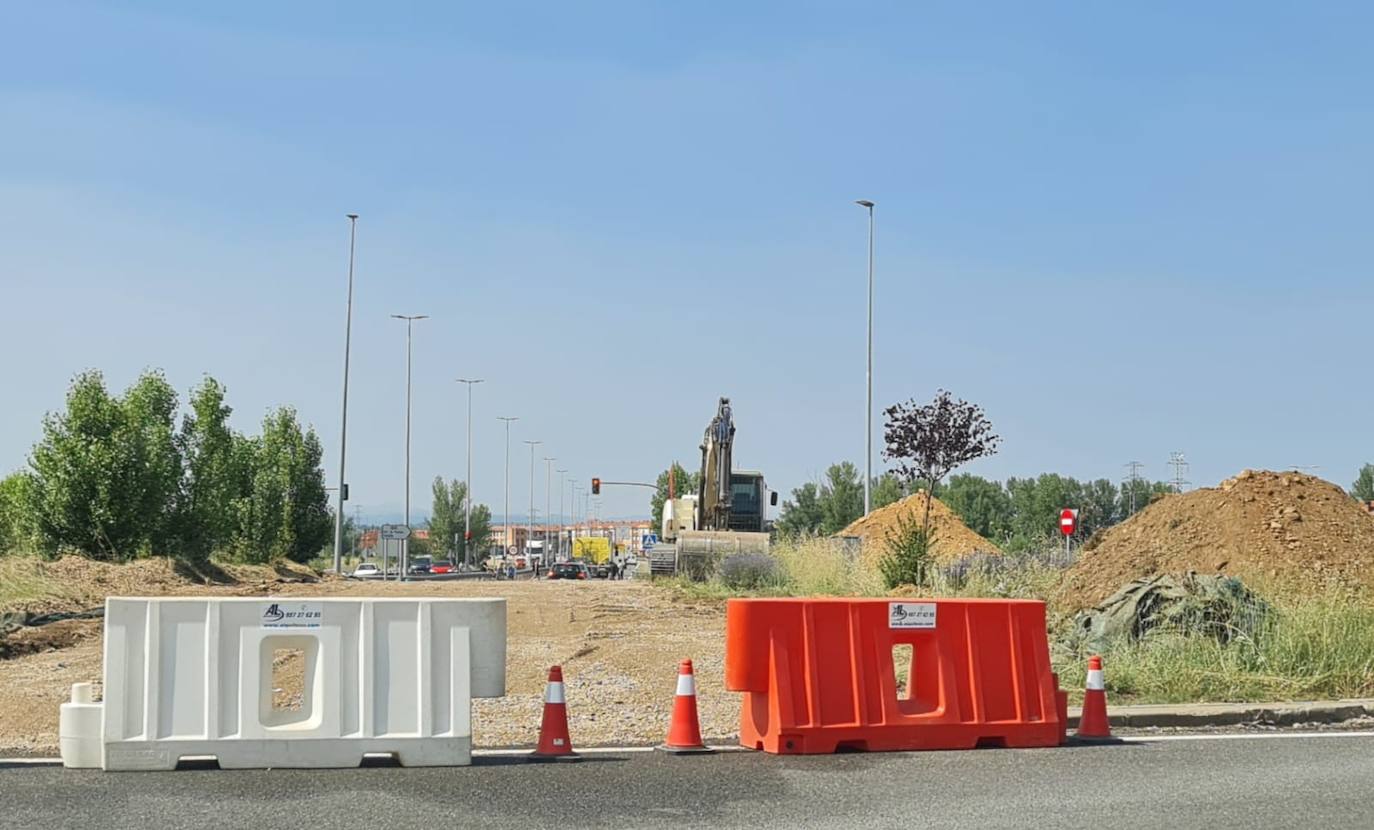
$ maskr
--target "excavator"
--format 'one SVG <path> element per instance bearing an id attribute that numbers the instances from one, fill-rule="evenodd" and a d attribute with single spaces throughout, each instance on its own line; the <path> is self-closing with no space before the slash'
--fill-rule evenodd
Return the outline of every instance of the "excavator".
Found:
<path id="1" fill-rule="evenodd" d="M 660 537 L 662 541 L 651 553 L 651 569 L 654 574 L 684 572 L 698 577 L 706 574 L 717 560 L 726 555 L 741 553 L 768 553 L 770 524 L 766 518 L 766 505 L 777 505 L 777 493 L 768 490 L 761 471 L 733 470 L 732 457 L 735 429 L 729 397 L 720 397 L 715 415 L 707 426 L 701 446 L 701 465 L 697 493 L 678 497 L 673 492 L 665 503 Z"/>

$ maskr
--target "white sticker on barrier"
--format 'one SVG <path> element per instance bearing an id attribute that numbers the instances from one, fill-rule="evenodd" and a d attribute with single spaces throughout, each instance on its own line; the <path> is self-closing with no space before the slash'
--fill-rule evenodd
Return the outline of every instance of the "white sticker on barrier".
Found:
<path id="1" fill-rule="evenodd" d="M 261 628 L 278 629 L 290 629 L 295 628 L 318 629 L 321 624 L 323 609 L 322 602 L 281 602 L 273 601 L 264 605 L 260 618 Z"/>
<path id="2" fill-rule="evenodd" d="M 889 607 L 889 629 L 936 629 L 936 603 L 916 603 L 890 602 Z"/>

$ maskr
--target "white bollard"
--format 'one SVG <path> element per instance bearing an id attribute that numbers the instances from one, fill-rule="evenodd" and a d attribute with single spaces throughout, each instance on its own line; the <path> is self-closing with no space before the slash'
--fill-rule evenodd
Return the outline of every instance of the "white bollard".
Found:
<path id="1" fill-rule="evenodd" d="M 60 705 L 59 718 L 59 748 L 63 766 L 69 768 L 100 768 L 102 748 L 102 704 L 94 702 L 91 682 L 73 684 L 71 701 Z"/>

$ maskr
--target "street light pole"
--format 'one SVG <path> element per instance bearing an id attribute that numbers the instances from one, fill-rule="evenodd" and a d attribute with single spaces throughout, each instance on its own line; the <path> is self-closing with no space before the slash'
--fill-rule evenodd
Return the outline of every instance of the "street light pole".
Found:
<path id="1" fill-rule="evenodd" d="M 563 553 L 562 549 L 565 529 L 565 502 L 564 498 L 565 490 L 565 476 L 568 470 L 564 469 L 556 470 L 560 476 L 560 501 L 559 528 L 557 544 L 557 553 L 560 559 Z"/>
<path id="2" fill-rule="evenodd" d="M 472 468 L 472 398 L 473 386 L 485 381 L 481 379 L 468 379 L 460 378 L 456 381 L 466 385 L 468 392 L 467 437 L 467 457 L 465 513 L 465 527 L 463 547 L 465 566 L 470 566 L 471 529 L 470 525 L 472 494 L 471 472 Z"/>
<path id="3" fill-rule="evenodd" d="M 545 457 L 546 467 L 546 499 L 545 526 L 542 536 L 544 543 L 544 564 L 552 563 L 552 555 L 549 540 L 549 528 L 551 524 L 551 486 L 552 464 L 557 458 Z"/>
<path id="4" fill-rule="evenodd" d="M 864 495 L 864 516 L 868 515 L 871 509 L 872 455 L 872 387 L 873 363 L 873 312 L 874 290 L 874 211 L 875 203 L 869 200 L 856 200 L 857 204 L 867 209 L 869 221 L 868 248 L 868 292 L 867 337 L 866 404 L 865 414 L 866 432 Z"/>
<path id="5" fill-rule="evenodd" d="M 342 548 L 344 503 L 346 499 L 345 468 L 347 423 L 347 407 L 351 341 L 351 316 L 354 275 L 354 257 L 357 214 L 347 214 L 350 221 L 350 233 L 345 348 L 342 413 L 341 424 L 339 482 L 335 528 L 333 567 L 336 574 L 342 574 Z"/>
<path id="6" fill-rule="evenodd" d="M 523 442 L 530 446 L 531 456 L 530 481 L 530 492 L 529 507 L 527 515 L 527 526 L 526 547 L 527 553 L 532 554 L 533 529 L 534 499 L 535 485 L 534 481 L 535 469 L 535 449 L 544 442 L 537 440 L 526 440 Z"/>
<path id="7" fill-rule="evenodd" d="M 571 540 L 573 546 L 570 555 L 576 555 L 576 548 L 575 543 L 578 537 L 578 507 L 577 509 L 579 484 L 575 480 L 570 483 L 570 506 L 571 510 L 569 516 L 571 528 Z"/>
<path id="8" fill-rule="evenodd" d="M 509 453 L 510 447 L 510 423 L 519 417 L 512 417 L 498 416 L 498 420 L 504 421 L 506 426 L 505 469 L 505 485 L 503 531 L 503 544 L 502 557 L 507 554 L 511 539 L 509 519 L 509 506 L 510 490 L 509 485 L 510 457 Z"/>
<path id="9" fill-rule="evenodd" d="M 414 321 L 428 318 L 428 315 L 405 315 L 391 314 L 392 318 L 405 320 L 407 324 L 406 353 L 406 404 L 405 449 L 405 526 L 410 527 L 410 472 L 412 360 L 412 326 Z M 407 538 L 401 544 L 400 572 L 399 577 L 400 581 L 405 581 L 409 563 Z"/>

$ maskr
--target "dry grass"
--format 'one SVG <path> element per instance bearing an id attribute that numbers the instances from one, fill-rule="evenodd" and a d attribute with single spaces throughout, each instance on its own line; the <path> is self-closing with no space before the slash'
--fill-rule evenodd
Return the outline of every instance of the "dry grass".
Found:
<path id="1" fill-rule="evenodd" d="M 68 604 L 79 601 L 81 592 L 78 588 L 53 576 L 47 567 L 48 563 L 36 556 L 24 555 L 0 556 L 0 613 L 22 610 L 54 604 Z"/>

